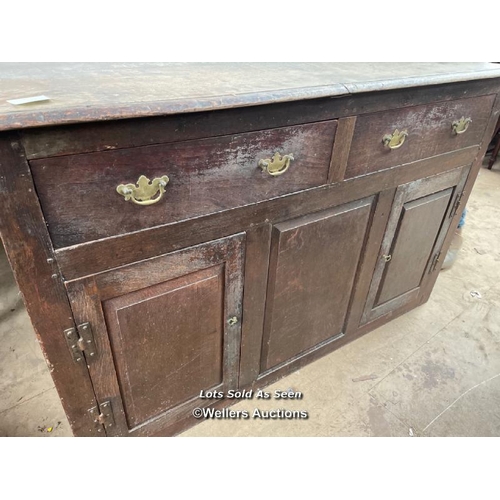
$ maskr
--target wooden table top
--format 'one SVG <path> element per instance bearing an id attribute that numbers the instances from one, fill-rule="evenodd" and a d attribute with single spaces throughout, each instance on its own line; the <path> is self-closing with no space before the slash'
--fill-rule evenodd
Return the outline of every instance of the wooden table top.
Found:
<path id="1" fill-rule="evenodd" d="M 332 97 L 358 93 L 500 77 L 500 65 L 487 63 L 1 63 L 0 68 L 0 130 L 5 130 L 63 124 L 194 112 L 324 97 Z M 44 96 L 47 100 L 15 105 L 7 101 Z"/>

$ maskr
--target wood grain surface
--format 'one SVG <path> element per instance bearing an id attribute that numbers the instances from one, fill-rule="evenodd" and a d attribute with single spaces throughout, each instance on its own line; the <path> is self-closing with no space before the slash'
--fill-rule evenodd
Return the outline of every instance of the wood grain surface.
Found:
<path id="1" fill-rule="evenodd" d="M 47 126 L 19 130 L 21 135 L 28 159 L 103 151 L 198 139 L 302 124 L 363 115 L 377 112 L 473 97 L 496 94 L 498 90 L 497 80 L 490 79 L 404 89 L 386 90 L 375 93 L 370 92 L 333 98 L 329 97 L 296 101 L 271 103 L 264 106 L 259 105 L 208 111 L 120 120 L 88 122 L 62 126 Z"/>
<path id="2" fill-rule="evenodd" d="M 265 321 L 261 360 L 261 372 L 266 371 L 297 356 L 321 343 L 342 333 L 351 290 L 365 237 L 373 198 L 357 202 L 278 224 L 273 229 L 270 260 Z"/>
<path id="3" fill-rule="evenodd" d="M 0 130 L 82 122 L 182 113 L 335 96 L 400 88 L 413 87 L 498 77 L 500 70 L 498 65 L 483 63 L 222 63 L 5 63 L 0 66 L 1 83 L 0 108 Z M 50 101 L 14 106 L 6 100 L 45 95 Z"/>

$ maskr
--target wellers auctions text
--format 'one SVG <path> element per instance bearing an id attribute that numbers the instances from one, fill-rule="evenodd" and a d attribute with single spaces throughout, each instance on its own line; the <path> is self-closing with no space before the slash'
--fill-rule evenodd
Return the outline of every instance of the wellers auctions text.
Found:
<path id="1" fill-rule="evenodd" d="M 222 409 L 206 408 L 197 408 L 198 413 L 192 413 L 196 418 L 215 419 L 247 419 L 251 418 L 256 419 L 271 419 L 275 420 L 288 419 L 308 419 L 309 417 L 308 412 L 303 410 L 287 410 L 283 409 L 267 410 L 254 409 L 253 411 L 239 410 L 233 410 L 229 408 Z"/>

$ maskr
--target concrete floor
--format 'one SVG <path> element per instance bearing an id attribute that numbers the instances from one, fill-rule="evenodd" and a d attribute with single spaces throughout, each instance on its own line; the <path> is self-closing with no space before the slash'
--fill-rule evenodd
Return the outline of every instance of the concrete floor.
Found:
<path id="1" fill-rule="evenodd" d="M 270 386 L 268 391 L 293 389 L 304 394 L 304 399 L 285 402 L 257 400 L 244 401 L 231 408 L 236 410 L 297 409 L 309 411 L 309 420 L 208 420 L 185 432 L 184 436 L 500 436 L 500 252 L 500 162 L 491 171 L 482 169 L 468 205 L 469 212 L 463 233 L 464 243 L 456 263 L 450 270 L 442 271 L 428 303 Z M 71 432 L 6 260 L 2 253 L 0 262 L 0 436 L 70 436 Z"/>

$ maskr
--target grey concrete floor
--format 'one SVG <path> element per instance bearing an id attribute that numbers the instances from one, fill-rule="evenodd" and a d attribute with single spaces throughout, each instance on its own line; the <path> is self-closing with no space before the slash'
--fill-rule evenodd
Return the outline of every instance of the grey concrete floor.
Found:
<path id="1" fill-rule="evenodd" d="M 293 389 L 304 394 L 304 399 L 285 402 L 256 400 L 242 401 L 231 408 L 240 410 L 297 409 L 309 411 L 308 420 L 208 420 L 184 433 L 185 436 L 500 436 L 500 287 L 500 162 L 491 171 L 482 168 L 468 204 L 469 210 L 463 234 L 464 243 L 454 267 L 441 273 L 428 303 L 270 386 L 268 391 Z M 71 432 L 7 262 L 2 253 L 0 263 L 0 436 L 70 436 Z"/>

